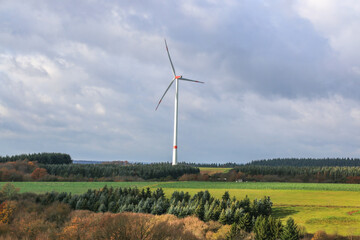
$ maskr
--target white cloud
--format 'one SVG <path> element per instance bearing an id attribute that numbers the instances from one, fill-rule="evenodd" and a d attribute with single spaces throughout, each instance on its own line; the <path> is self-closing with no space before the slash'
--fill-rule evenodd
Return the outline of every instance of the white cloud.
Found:
<path id="1" fill-rule="evenodd" d="M 0 116 L 4 118 L 5 117 L 9 117 L 10 114 L 7 108 L 1 104 L 0 105 Z"/>
<path id="2" fill-rule="evenodd" d="M 99 115 L 105 115 L 106 111 L 104 107 L 104 105 L 103 107 L 100 103 L 96 103 L 94 107 L 95 107 L 95 113 Z"/>
<path id="3" fill-rule="evenodd" d="M 359 63 L 360 59 L 360 51 L 358 47 L 358 43 L 360 40 L 360 33 L 358 30 L 360 27 L 360 2 L 356 0 L 341 1 L 331 0 L 320 0 L 316 1 L 306 0 L 299 0 L 295 7 L 300 15 L 301 16 L 307 19 L 313 24 L 314 28 L 326 37 L 334 50 L 338 53 L 341 60 L 348 65 L 349 70 L 356 69 L 360 67 Z"/>

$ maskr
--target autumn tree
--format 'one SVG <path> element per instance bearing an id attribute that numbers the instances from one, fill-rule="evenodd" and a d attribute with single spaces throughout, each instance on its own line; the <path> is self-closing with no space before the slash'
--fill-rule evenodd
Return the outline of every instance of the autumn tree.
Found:
<path id="1" fill-rule="evenodd" d="M 31 176 L 34 180 L 38 180 L 42 178 L 48 174 L 46 169 L 44 168 L 37 168 L 32 172 Z"/>

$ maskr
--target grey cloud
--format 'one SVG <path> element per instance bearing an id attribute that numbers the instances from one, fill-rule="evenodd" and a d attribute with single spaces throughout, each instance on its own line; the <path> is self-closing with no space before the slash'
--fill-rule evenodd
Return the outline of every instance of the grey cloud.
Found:
<path id="1" fill-rule="evenodd" d="M 0 155 L 27 152 L 50 151 L 67 151 L 75 158 L 99 159 L 103 160 L 118 159 L 149 161 L 169 161 L 171 157 L 174 89 L 170 90 L 158 111 L 154 111 L 156 104 L 172 77 L 163 41 L 166 36 L 177 72 L 187 77 L 205 81 L 204 85 L 182 82 L 180 88 L 179 158 L 188 161 L 247 161 L 260 158 L 284 156 L 321 156 L 348 154 L 355 157 L 360 149 L 347 139 L 355 138 L 358 118 L 358 75 L 350 71 L 329 42 L 328 36 L 318 31 L 311 21 L 300 14 L 292 1 L 279 0 L 267 4 L 262 1 L 148 1 L 144 2 L 124 1 L 29 1 L 23 2 L 3 1 L 0 10 L 0 89 Z"/>

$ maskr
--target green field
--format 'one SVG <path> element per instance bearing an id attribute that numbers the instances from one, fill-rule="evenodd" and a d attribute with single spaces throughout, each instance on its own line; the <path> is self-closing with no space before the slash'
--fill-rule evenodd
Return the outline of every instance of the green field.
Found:
<path id="1" fill-rule="evenodd" d="M 42 193 L 50 191 L 80 193 L 84 193 L 90 188 L 97 189 L 106 185 L 116 187 L 149 187 L 152 189 L 162 187 L 168 197 L 173 191 L 178 190 L 185 191 L 193 194 L 201 190 L 208 190 L 214 196 L 219 198 L 223 195 L 225 191 L 229 191 L 230 195 L 241 199 L 248 195 L 251 199 L 258 198 L 265 196 L 270 196 L 274 204 L 274 215 L 285 220 L 290 216 L 293 217 L 298 224 L 304 226 L 308 232 L 313 233 L 319 230 L 324 230 L 328 233 L 337 233 L 343 235 L 360 235 L 360 185 L 351 184 L 325 184 L 303 183 L 255 183 L 251 182 L 237 183 L 233 182 L 229 183 L 225 182 L 105 182 L 14 182 L 13 184 L 20 189 L 20 192 L 29 192 Z M 0 183 L 0 187 L 4 184 L 5 183 Z"/>
<path id="2" fill-rule="evenodd" d="M 206 173 L 210 175 L 218 173 L 225 173 L 229 172 L 232 168 L 222 168 L 206 167 L 199 167 L 201 173 Z"/>

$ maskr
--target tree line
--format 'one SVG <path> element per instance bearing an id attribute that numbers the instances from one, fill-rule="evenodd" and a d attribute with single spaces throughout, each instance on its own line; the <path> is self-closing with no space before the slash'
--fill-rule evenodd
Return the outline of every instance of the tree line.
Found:
<path id="1" fill-rule="evenodd" d="M 151 164 L 144 165 L 140 164 L 127 166 L 116 164 L 40 164 L 39 163 L 26 160 L 20 161 L 0 163 L 0 181 L 127 181 L 140 181 L 152 179 L 161 180 L 175 180 L 185 174 L 195 174 L 199 173 L 199 169 L 190 166 L 182 165 L 171 166 L 169 163 Z"/>
<path id="2" fill-rule="evenodd" d="M 235 171 L 246 174 L 246 180 L 283 181 L 289 181 L 293 180 L 305 182 L 324 182 L 343 183 L 350 182 L 358 180 L 358 176 L 360 176 L 360 167 L 306 167 L 284 166 L 275 166 L 253 165 L 243 165 L 235 168 Z"/>
<path id="3" fill-rule="evenodd" d="M 185 174 L 196 174 L 200 172 L 199 168 L 192 167 L 187 165 L 183 165 L 181 164 L 173 166 L 169 163 L 156 163 L 152 164 L 135 164 L 126 166 L 117 164 L 49 164 L 41 165 L 41 167 L 46 169 L 47 173 L 51 175 L 58 176 L 66 178 L 73 176 L 80 178 L 114 178 L 118 176 L 125 176 L 138 177 L 145 180 L 154 179 L 164 179 L 168 178 L 172 179 L 176 179 Z"/>
<path id="4" fill-rule="evenodd" d="M 349 166 L 347 167 L 356 166 L 360 166 L 360 159 L 358 158 L 274 158 L 276 159 L 258 160 L 252 161 L 245 165 L 267 166 L 283 166 L 306 167 L 336 167 L 336 166 L 340 167 L 344 167 Z"/>
<path id="5" fill-rule="evenodd" d="M 0 156 L 0 163 L 10 162 L 21 161 L 27 159 L 28 161 L 37 162 L 43 164 L 71 164 L 72 160 L 69 154 L 59 153 L 34 153 L 32 154 L 25 154 L 9 156 Z"/>

